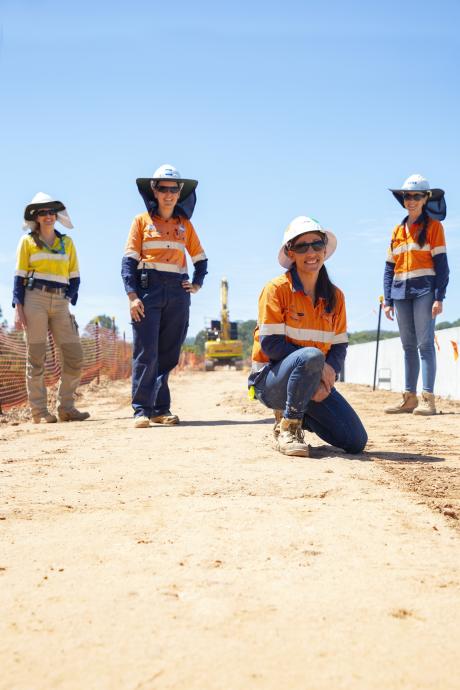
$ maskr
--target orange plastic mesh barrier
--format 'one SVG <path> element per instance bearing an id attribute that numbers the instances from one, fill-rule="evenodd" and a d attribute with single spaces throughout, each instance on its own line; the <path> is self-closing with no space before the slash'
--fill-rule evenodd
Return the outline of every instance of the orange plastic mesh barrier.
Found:
<path id="1" fill-rule="evenodd" d="M 81 380 L 81 384 L 87 384 L 103 375 L 112 380 L 127 378 L 131 375 L 131 368 L 132 346 L 117 334 L 115 330 L 104 328 L 96 324 L 89 324 L 81 336 L 84 358 Z M 27 394 L 25 382 L 26 356 L 26 346 L 23 331 L 9 331 L 0 327 L 0 408 L 4 411 L 15 406 L 27 403 Z M 60 364 L 58 350 L 50 332 L 48 338 L 45 366 L 45 381 L 47 386 L 55 384 L 60 376 Z"/>
<path id="2" fill-rule="evenodd" d="M 174 372 L 186 370 L 202 370 L 204 367 L 204 356 L 196 354 L 194 352 L 183 350 L 180 355 L 180 358 L 177 366 Z"/>

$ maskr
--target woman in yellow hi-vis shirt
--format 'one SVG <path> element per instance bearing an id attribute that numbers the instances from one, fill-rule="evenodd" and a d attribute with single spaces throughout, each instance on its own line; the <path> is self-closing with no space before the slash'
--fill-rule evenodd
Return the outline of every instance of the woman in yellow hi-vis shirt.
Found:
<path id="1" fill-rule="evenodd" d="M 41 192 L 36 194 L 24 211 L 24 227 L 31 231 L 20 240 L 17 252 L 17 262 L 14 282 L 13 299 L 16 328 L 25 330 L 27 347 L 27 390 L 34 423 L 39 423 L 43 418 L 46 423 L 57 423 L 57 417 L 49 412 L 47 405 L 47 393 L 44 381 L 44 369 L 48 329 L 52 334 L 61 354 L 61 380 L 58 392 L 58 416 L 61 421 L 82 421 L 90 417 L 89 413 L 77 410 L 74 405 L 74 394 L 80 379 L 83 354 L 76 322 L 69 310 L 69 303 L 76 304 L 80 281 L 77 255 L 71 238 L 57 231 L 54 226 L 57 220 L 68 229 L 74 227 L 63 203 Z"/>

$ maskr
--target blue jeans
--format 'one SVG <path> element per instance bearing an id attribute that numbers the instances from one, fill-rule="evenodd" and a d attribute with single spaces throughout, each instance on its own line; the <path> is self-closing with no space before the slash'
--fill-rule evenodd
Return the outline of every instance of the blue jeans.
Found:
<path id="1" fill-rule="evenodd" d="M 135 416 L 156 416 L 166 413 L 170 408 L 170 393 L 168 383 L 169 372 L 178 364 L 181 348 L 187 333 L 189 318 L 190 295 L 181 285 L 182 278 L 174 274 L 168 275 L 162 274 L 152 275 L 153 271 L 149 276 L 150 283 L 148 288 L 143 290 L 139 285 L 137 293 L 144 305 L 145 315 L 140 322 L 132 322 L 133 337 L 132 405 Z"/>
<path id="2" fill-rule="evenodd" d="M 334 387 L 326 399 L 319 403 L 311 401 L 312 396 L 318 387 L 325 358 L 318 348 L 302 348 L 289 355 L 279 362 L 266 368 L 254 385 L 257 398 L 269 408 L 283 410 L 283 417 L 301 419 L 303 428 L 315 433 L 322 439 L 333 446 L 339 447 L 350 453 L 360 453 L 365 447 L 367 440 L 367 434 L 357 414 Z"/>
<path id="3" fill-rule="evenodd" d="M 436 370 L 436 357 L 434 339 L 435 319 L 432 318 L 432 307 L 434 300 L 434 293 L 429 293 L 420 297 L 412 299 L 396 300 L 394 302 L 401 340 L 404 351 L 405 369 L 405 390 L 415 393 L 420 370 L 420 357 L 422 365 L 422 376 L 423 390 L 432 393 L 434 389 Z"/>

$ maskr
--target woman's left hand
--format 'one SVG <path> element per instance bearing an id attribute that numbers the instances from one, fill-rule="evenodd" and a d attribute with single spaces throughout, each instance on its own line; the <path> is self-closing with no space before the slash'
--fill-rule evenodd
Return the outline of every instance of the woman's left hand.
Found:
<path id="1" fill-rule="evenodd" d="M 443 306 L 442 301 L 437 300 L 433 302 L 432 311 L 432 319 L 436 318 L 437 315 L 441 314 L 443 310 Z"/>
<path id="2" fill-rule="evenodd" d="M 195 294 L 200 289 L 200 285 L 194 284 L 189 281 L 186 280 L 182 282 L 182 286 L 187 292 Z"/>

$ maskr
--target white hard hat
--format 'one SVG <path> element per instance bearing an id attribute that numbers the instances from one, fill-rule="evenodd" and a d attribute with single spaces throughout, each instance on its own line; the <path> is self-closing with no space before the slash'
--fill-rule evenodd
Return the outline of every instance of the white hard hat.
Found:
<path id="1" fill-rule="evenodd" d="M 335 251 L 337 244 L 337 239 L 333 232 L 322 227 L 318 221 L 310 217 L 304 216 L 298 216 L 291 221 L 284 232 L 283 241 L 278 255 L 278 259 L 281 266 L 287 269 L 291 268 L 293 262 L 285 252 L 286 244 L 303 233 L 316 232 L 325 235 L 327 239 L 325 259 L 328 259 Z"/>
<path id="2" fill-rule="evenodd" d="M 169 164 L 164 164 L 155 170 L 151 178 L 139 178 L 135 180 L 142 198 L 147 199 L 154 200 L 153 191 L 157 182 L 164 180 L 177 180 L 181 190 L 178 201 L 181 202 L 188 198 L 196 188 L 198 184 L 197 180 L 183 178 L 177 168 Z"/>
<path id="3" fill-rule="evenodd" d="M 430 191 L 430 184 L 426 178 L 419 174 L 413 174 L 406 179 L 401 188 L 401 191 L 428 192 Z"/>
<path id="4" fill-rule="evenodd" d="M 41 209 L 50 207 L 56 209 L 57 213 L 57 220 L 66 228 L 72 229 L 73 225 L 65 206 L 62 202 L 47 194 L 39 191 L 25 208 L 23 228 L 34 230 L 37 224 L 34 218 L 36 212 Z"/>
<path id="5" fill-rule="evenodd" d="M 437 188 L 431 188 L 428 180 L 420 174 L 413 174 L 406 179 L 400 188 L 392 189 L 389 190 L 404 208 L 404 192 L 425 193 L 430 197 L 428 203 L 426 204 L 427 210 L 443 206 L 445 218 L 445 213 L 444 190 Z M 442 219 L 442 211 L 440 214 L 438 209 L 439 219 Z M 437 217 L 434 213 L 433 217 Z"/>
<path id="6" fill-rule="evenodd" d="M 181 176 L 179 171 L 173 166 L 169 164 L 164 164 L 155 170 L 152 179 L 157 180 L 174 179 L 181 180 Z"/>

